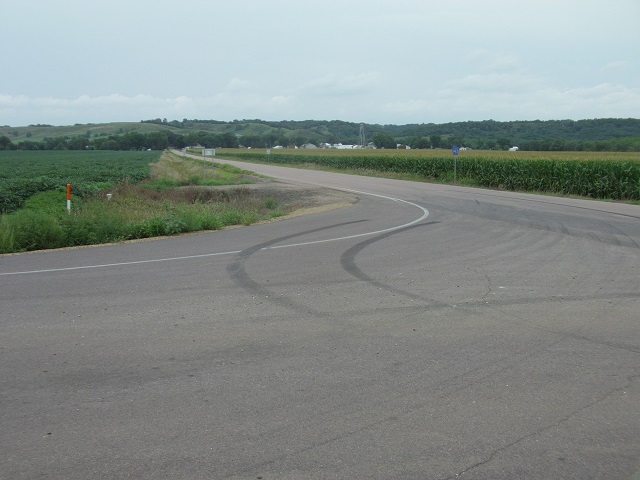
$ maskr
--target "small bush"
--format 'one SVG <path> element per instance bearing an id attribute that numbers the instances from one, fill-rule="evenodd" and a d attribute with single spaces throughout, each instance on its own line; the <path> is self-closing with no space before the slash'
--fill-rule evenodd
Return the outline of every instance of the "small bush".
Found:
<path id="1" fill-rule="evenodd" d="M 253 211 L 248 211 L 250 212 L 245 212 L 241 217 L 241 223 L 246 226 L 255 223 L 259 220 L 259 217 L 257 213 Z"/>
<path id="2" fill-rule="evenodd" d="M 278 201 L 272 198 L 268 198 L 264 200 L 264 207 L 270 210 L 275 210 L 278 206 Z"/>
<path id="3" fill-rule="evenodd" d="M 6 227 L 7 231 L 2 235 L 5 239 L 13 238 L 14 251 L 24 251 L 54 248 L 65 246 L 65 233 L 58 220 L 54 217 L 44 212 L 39 212 L 28 210 L 20 210 L 6 217 Z"/>
<path id="4" fill-rule="evenodd" d="M 236 210 L 231 209 L 223 212 L 221 216 L 221 221 L 224 226 L 237 225 L 242 223 L 242 217 L 243 219 L 242 213 Z"/>

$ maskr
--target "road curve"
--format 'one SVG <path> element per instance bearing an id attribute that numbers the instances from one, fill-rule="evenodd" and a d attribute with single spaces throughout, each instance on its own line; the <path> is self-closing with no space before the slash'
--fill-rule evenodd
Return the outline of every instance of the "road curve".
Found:
<path id="1" fill-rule="evenodd" d="M 640 460 L 640 206 L 407 182 L 228 162 L 285 180 L 357 191 L 359 201 L 352 207 L 250 227 L 138 243 L 0 256 L 0 406 L 0 479 L 33 478 L 64 479 L 122 478 L 263 479 L 639 478 Z"/>

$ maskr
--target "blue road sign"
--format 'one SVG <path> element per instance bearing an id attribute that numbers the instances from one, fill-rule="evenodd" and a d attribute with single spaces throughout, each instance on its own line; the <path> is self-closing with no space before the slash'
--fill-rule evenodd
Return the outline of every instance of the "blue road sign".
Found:
<path id="1" fill-rule="evenodd" d="M 459 152 L 459 147 L 457 146 L 453 146 L 452 148 L 452 152 L 454 156 L 458 156 Z"/>

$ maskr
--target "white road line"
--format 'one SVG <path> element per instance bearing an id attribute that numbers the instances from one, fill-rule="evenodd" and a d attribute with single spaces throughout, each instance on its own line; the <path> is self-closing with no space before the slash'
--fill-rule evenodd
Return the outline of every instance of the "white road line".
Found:
<path id="1" fill-rule="evenodd" d="M 101 268 L 117 266 L 134 265 L 141 264 L 190 259 L 235 254 L 242 252 L 240 251 L 231 251 L 227 252 L 222 252 L 176 257 L 172 257 L 156 259 L 134 261 L 104 264 L 89 265 L 72 267 L 65 267 L 48 269 L 25 271 L 0 273 L 0 276 L 27 274 L 68 271 Z"/>
<path id="2" fill-rule="evenodd" d="M 429 214 L 428 210 L 414 203 L 403 200 L 376 194 L 372 194 L 365 192 L 360 192 L 355 190 L 341 189 L 341 190 L 384 198 L 399 202 L 405 203 L 416 207 L 423 211 L 423 213 L 421 217 L 408 223 L 401 225 L 377 231 L 351 235 L 349 236 L 340 237 L 329 239 L 312 241 L 278 246 L 266 247 L 260 250 L 285 248 L 323 243 L 356 238 L 364 236 L 370 236 L 406 228 L 419 222 L 425 219 Z"/>
<path id="3" fill-rule="evenodd" d="M 414 203 L 404 200 L 377 194 L 349 189 L 337 189 L 344 191 L 377 197 L 407 204 L 416 207 L 422 211 L 422 215 L 418 218 L 405 224 L 381 230 L 328 239 L 297 243 L 277 246 L 265 247 L 259 250 L 266 250 L 286 248 L 338 241 L 379 234 L 401 229 L 411 226 L 425 219 L 429 214 L 428 210 Z M 242 251 L 230 251 L 226 252 L 222 252 L 156 259 L 132 261 L 107 264 L 101 264 L 36 270 L 0 273 L 0 276 L 31 274 L 103 268 L 118 266 L 135 265 L 148 263 L 152 263 L 218 256 L 238 254 Z M 321 187 L 336 189 L 335 187 L 330 187 L 322 185 L 317 185 Z"/>

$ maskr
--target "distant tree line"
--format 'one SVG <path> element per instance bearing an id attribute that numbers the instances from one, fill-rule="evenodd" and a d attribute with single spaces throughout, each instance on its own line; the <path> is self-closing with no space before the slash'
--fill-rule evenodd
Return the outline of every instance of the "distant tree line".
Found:
<path id="1" fill-rule="evenodd" d="M 193 127 L 198 124 L 206 124 L 223 125 L 227 123 L 223 121 L 209 120 L 204 120 L 194 119 L 190 120 L 185 118 L 182 121 L 174 120 L 169 121 L 165 118 L 161 119 L 157 118 L 155 119 L 143 120 L 139 123 L 145 123 L 161 125 L 166 126 L 170 126 L 175 128 L 184 129 L 189 129 Z"/>
<path id="2" fill-rule="evenodd" d="M 500 138 L 508 138 L 520 143 L 530 140 L 559 139 L 567 140 L 594 141 L 630 137 L 640 137 L 640 119 L 629 119 L 606 118 L 602 119 L 574 120 L 520 121 L 501 122 L 493 120 L 456 122 L 439 124 L 430 123 L 395 125 L 364 124 L 368 137 L 377 132 L 384 133 L 396 138 L 428 137 L 432 135 L 449 136 L 457 136 L 467 139 L 483 139 L 496 140 Z M 335 120 L 271 121 L 256 119 L 245 119 L 226 122 L 213 120 L 185 119 L 181 121 L 156 118 L 151 120 L 142 120 L 141 123 L 149 123 L 183 129 L 197 129 L 197 125 L 209 125 L 224 126 L 234 132 L 237 128 L 253 125 L 282 130 L 287 132 L 302 131 L 313 137 L 322 137 L 333 136 L 343 141 L 347 139 L 358 139 L 360 123 Z"/>
<path id="3" fill-rule="evenodd" d="M 298 146 L 315 140 L 299 136 L 288 137 L 283 134 L 247 135 L 238 137 L 230 132 L 220 134 L 202 131 L 192 132 L 182 135 L 167 130 L 148 133 L 130 132 L 122 134 L 88 139 L 86 135 L 76 136 L 45 137 L 43 141 L 24 140 L 14 144 L 8 136 L 0 136 L 0 150 L 148 150 L 161 150 L 171 147 L 180 149 L 187 146 L 200 146 L 208 148 L 236 148 L 240 147 L 261 148 L 277 146 Z M 467 141 L 463 137 L 450 135 L 446 136 L 434 134 L 427 137 L 394 137 L 388 134 L 377 132 L 372 135 L 372 142 L 376 148 L 392 149 L 409 147 L 413 149 L 450 148 L 454 145 L 483 150 L 505 150 L 516 144 L 508 138 L 499 138 L 495 140 L 480 139 Z M 603 151 L 640 152 L 640 137 L 586 142 L 573 140 L 553 139 L 524 141 L 518 144 L 519 149 L 525 151 Z M 357 143 L 348 140 L 344 143 Z"/>
<path id="4" fill-rule="evenodd" d="M 209 132 L 191 132 L 185 135 L 176 134 L 170 131 L 160 131 L 148 133 L 130 132 L 119 135 L 113 135 L 89 139 L 86 135 L 76 136 L 45 137 L 42 141 L 25 140 L 15 144 L 7 136 L 0 136 L 0 149 L 11 150 L 136 150 L 163 150 L 169 147 L 180 148 L 198 145 L 209 148 L 237 148 L 239 145 L 237 137 L 231 133 L 217 134 Z"/>
<path id="5" fill-rule="evenodd" d="M 498 122 L 494 120 L 437 124 L 379 125 L 365 123 L 365 138 L 379 148 L 391 149 L 400 146 L 415 149 L 450 148 L 454 145 L 483 150 L 505 150 L 516 145 L 521 150 L 544 151 L 640 151 L 640 119 L 595 119 L 591 120 L 524 121 Z M 90 149 L 113 150 L 163 149 L 169 146 L 177 148 L 199 145 L 209 148 L 233 148 L 241 146 L 254 148 L 300 146 L 305 143 L 358 144 L 360 123 L 337 121 L 268 121 L 256 119 L 235 120 L 231 122 L 193 119 L 171 120 L 157 118 L 140 122 L 159 125 L 158 131 L 147 133 L 133 131 L 125 132 L 121 127 L 116 134 L 92 136 L 90 129 L 85 135 L 48 137 L 38 141 L 32 140 L 30 132 L 26 132 L 25 138 L 14 143 L 9 136 L 18 137 L 18 130 L 9 131 L 6 136 L 0 136 L 0 149 L 64 149 L 75 150 Z"/>

